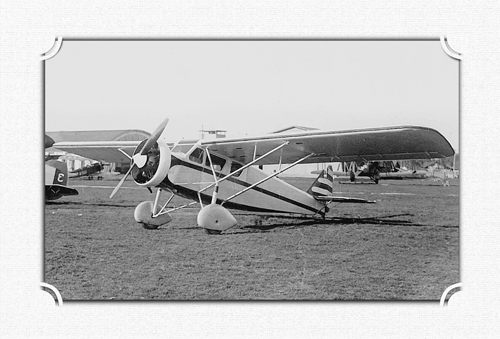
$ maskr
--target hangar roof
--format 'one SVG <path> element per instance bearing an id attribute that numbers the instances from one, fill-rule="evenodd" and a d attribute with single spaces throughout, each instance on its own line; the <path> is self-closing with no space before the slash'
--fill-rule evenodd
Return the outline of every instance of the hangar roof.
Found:
<path id="1" fill-rule="evenodd" d="M 65 131 L 45 132 L 50 137 L 56 142 L 79 141 L 139 141 L 150 137 L 150 133 L 146 132 L 142 130 L 95 130 L 91 131 Z"/>

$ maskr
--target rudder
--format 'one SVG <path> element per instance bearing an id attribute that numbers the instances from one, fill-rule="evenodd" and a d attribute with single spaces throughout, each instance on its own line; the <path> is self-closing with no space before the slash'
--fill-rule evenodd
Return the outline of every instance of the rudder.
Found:
<path id="1" fill-rule="evenodd" d="M 307 191 L 310 194 L 315 197 L 326 196 L 330 196 L 333 192 L 333 182 L 334 178 L 333 169 L 331 165 L 329 165 L 326 170 L 323 170 L 316 179 L 311 186 Z"/>

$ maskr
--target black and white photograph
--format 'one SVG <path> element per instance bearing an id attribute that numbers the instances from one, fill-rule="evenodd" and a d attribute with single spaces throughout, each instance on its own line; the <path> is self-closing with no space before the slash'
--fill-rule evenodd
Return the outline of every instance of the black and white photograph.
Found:
<path id="1" fill-rule="evenodd" d="M 44 143 L 43 282 L 57 288 L 64 302 L 81 301 L 427 301 L 438 303 L 447 288 L 460 282 L 460 144 L 459 139 L 461 60 L 444 38 L 336 39 L 148 39 L 58 38 L 42 62 Z"/>
<path id="2" fill-rule="evenodd" d="M 496 338 L 500 329 L 500 299 L 496 288 L 500 275 L 497 157 L 500 96 L 499 27 L 500 1 L 390 1 L 378 2 L 334 0 L 242 1 L 201 0 L 173 1 L 88 0 L 84 2 L 3 0 L 0 5 L 0 94 L 1 130 L 0 338 L 425 338 Z"/>

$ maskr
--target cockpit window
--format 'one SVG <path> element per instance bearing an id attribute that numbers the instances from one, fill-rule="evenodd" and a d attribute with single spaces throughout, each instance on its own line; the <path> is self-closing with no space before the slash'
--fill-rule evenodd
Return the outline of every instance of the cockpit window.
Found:
<path id="1" fill-rule="evenodd" d="M 186 153 L 191 149 L 193 145 L 192 144 L 180 145 L 181 144 L 177 145 L 170 150 L 173 152 L 177 152 Z"/>
<path id="2" fill-rule="evenodd" d="M 194 151 L 193 150 L 189 156 L 189 158 L 190 160 L 200 164 L 204 163 L 203 162 L 203 157 L 205 152 L 200 148 L 196 148 Z"/>
<path id="3" fill-rule="evenodd" d="M 210 157 L 215 170 L 217 171 L 221 171 L 224 166 L 226 162 L 226 160 L 222 158 L 212 154 L 210 154 Z M 208 155 L 206 158 L 205 165 L 209 167 L 210 167 L 210 161 L 208 157 Z"/>
<path id="4" fill-rule="evenodd" d="M 197 140 L 183 140 L 185 139 L 181 140 L 177 143 L 172 146 L 171 149 L 172 152 L 178 152 L 186 154 L 190 151 L 192 147 L 196 144 Z"/>

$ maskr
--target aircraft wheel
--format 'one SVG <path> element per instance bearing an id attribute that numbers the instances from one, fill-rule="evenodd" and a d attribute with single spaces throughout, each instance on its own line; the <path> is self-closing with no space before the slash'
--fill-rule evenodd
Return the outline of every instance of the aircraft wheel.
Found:
<path id="1" fill-rule="evenodd" d="M 197 222 L 198 226 L 203 228 L 207 230 L 212 230 L 220 232 L 234 226 L 237 223 L 234 217 L 227 209 L 220 205 L 216 204 L 210 204 L 202 208 L 198 214 L 197 218 Z"/>
<path id="2" fill-rule="evenodd" d="M 134 212 L 134 216 L 135 220 L 139 223 L 146 229 L 156 229 L 160 226 L 164 225 L 168 223 L 172 220 L 171 216 L 167 213 L 161 215 L 154 218 L 152 217 L 153 201 L 145 201 L 138 204 Z"/>
<path id="3" fill-rule="evenodd" d="M 210 235 L 220 235 L 222 231 L 220 230 L 205 229 L 205 232 Z"/>

